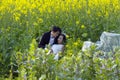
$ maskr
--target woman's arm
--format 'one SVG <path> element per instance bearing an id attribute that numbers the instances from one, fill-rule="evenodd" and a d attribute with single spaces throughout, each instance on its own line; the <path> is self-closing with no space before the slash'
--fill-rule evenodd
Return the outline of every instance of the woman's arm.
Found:
<path id="1" fill-rule="evenodd" d="M 48 51 L 47 55 L 51 54 L 53 51 L 52 49 Z"/>

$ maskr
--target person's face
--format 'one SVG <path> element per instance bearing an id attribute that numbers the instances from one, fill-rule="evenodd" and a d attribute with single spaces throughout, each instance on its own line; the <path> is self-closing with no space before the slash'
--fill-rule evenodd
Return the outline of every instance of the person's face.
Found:
<path id="1" fill-rule="evenodd" d="M 58 31 L 56 32 L 52 31 L 51 35 L 55 38 L 56 37 L 61 33 Z"/>
<path id="2" fill-rule="evenodd" d="M 58 38 L 58 44 L 62 44 L 63 40 L 63 36 L 61 34 Z"/>

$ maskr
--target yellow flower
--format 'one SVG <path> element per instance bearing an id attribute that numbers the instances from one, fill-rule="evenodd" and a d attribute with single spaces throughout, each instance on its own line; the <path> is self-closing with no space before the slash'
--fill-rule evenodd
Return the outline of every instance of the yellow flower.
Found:
<path id="1" fill-rule="evenodd" d="M 20 18 L 21 14 L 17 13 L 15 13 L 13 14 L 16 21 L 20 20 Z"/>
<path id="2" fill-rule="evenodd" d="M 105 15 L 108 16 L 110 15 L 108 13 L 107 10 Z"/>
<path id="3" fill-rule="evenodd" d="M 20 19 L 17 15 L 15 18 L 16 22 L 17 21 Z"/>
<path id="4" fill-rule="evenodd" d="M 77 26 L 80 22 L 78 21 L 76 21 Z"/>
<path id="5" fill-rule="evenodd" d="M 91 12 L 90 11 L 89 9 L 87 12 L 87 13 L 89 16 Z"/>
<path id="6" fill-rule="evenodd" d="M 43 19 L 41 18 L 39 18 L 38 21 L 39 23 L 43 23 Z"/>
<path id="7" fill-rule="evenodd" d="M 49 49 L 47 48 L 45 48 L 45 53 L 48 53 L 49 51 Z"/>
<path id="8" fill-rule="evenodd" d="M 84 29 L 86 27 L 83 25 L 81 25 L 81 29 Z"/>
<path id="9" fill-rule="evenodd" d="M 48 13 L 51 13 L 52 12 L 51 9 L 48 9 Z"/>
<path id="10" fill-rule="evenodd" d="M 66 35 L 66 38 L 69 38 L 69 35 Z"/>
<path id="11" fill-rule="evenodd" d="M 36 5 L 34 4 L 32 4 L 31 8 L 32 6 L 32 9 L 36 8 Z"/>
<path id="12" fill-rule="evenodd" d="M 74 46 L 78 46 L 78 42 L 74 42 Z"/>
<path id="13" fill-rule="evenodd" d="M 101 13 L 99 12 L 96 14 L 99 16 L 101 16 Z"/>

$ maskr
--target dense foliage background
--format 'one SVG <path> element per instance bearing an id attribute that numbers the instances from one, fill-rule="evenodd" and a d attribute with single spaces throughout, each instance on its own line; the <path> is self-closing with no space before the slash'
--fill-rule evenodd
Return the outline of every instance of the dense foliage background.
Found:
<path id="1" fill-rule="evenodd" d="M 100 59 L 102 58 L 99 57 L 95 55 L 99 54 L 104 55 L 104 53 L 102 52 L 96 52 L 96 54 L 92 54 L 96 51 L 93 49 L 85 53 L 81 52 L 81 49 L 83 41 L 90 39 L 91 40 L 95 42 L 95 41 L 99 40 L 100 35 L 104 31 L 115 32 L 120 33 L 120 0 L 0 0 L 0 77 L 4 80 L 4 78 L 9 79 L 13 79 L 13 77 L 15 77 L 14 79 L 19 79 L 28 78 L 28 80 L 43 79 L 53 80 L 54 79 L 58 80 L 60 79 L 69 80 L 78 79 L 83 80 L 87 79 L 88 80 L 94 79 L 103 80 L 103 79 L 107 80 L 116 78 L 116 80 L 120 78 L 120 74 L 119 69 L 120 71 L 119 56 L 119 50 L 115 50 L 116 55 L 107 56 L 107 58 Z M 67 38 L 67 42 L 66 49 L 64 55 L 62 59 L 58 61 L 54 61 L 52 55 L 48 56 L 46 56 L 47 50 L 46 51 L 39 49 L 37 49 L 38 42 L 40 38 L 43 33 L 50 30 L 52 25 L 56 25 L 62 28 L 63 32 L 66 33 Z M 19 71 L 15 73 L 14 71 Z"/>

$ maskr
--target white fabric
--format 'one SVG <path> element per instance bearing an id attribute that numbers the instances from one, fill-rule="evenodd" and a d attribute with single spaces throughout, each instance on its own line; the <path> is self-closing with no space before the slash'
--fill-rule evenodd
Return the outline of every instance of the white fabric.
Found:
<path id="1" fill-rule="evenodd" d="M 94 44 L 97 46 L 96 50 L 101 50 L 105 52 L 115 51 L 114 50 L 114 48 L 120 48 L 120 34 L 112 33 L 107 32 L 103 32 L 101 36 L 100 37 L 100 41 L 98 41 Z M 90 47 L 93 43 L 89 41 L 85 41 L 82 48 L 82 51 L 84 51 L 90 48 Z"/>
<path id="2" fill-rule="evenodd" d="M 62 49 L 64 45 L 62 44 L 54 44 L 51 48 L 54 54 L 56 54 L 62 51 Z"/>
<path id="3" fill-rule="evenodd" d="M 103 32 L 101 36 L 100 37 L 100 41 L 101 43 L 98 49 L 102 50 L 106 52 L 113 51 L 114 48 L 116 47 L 120 47 L 120 34 L 113 33 Z"/>
<path id="4" fill-rule="evenodd" d="M 54 55 L 55 53 L 55 55 L 54 59 L 57 60 L 59 59 L 59 52 L 61 52 L 64 45 L 62 44 L 54 44 L 51 48 L 53 52 Z"/>
<path id="5" fill-rule="evenodd" d="M 52 46 L 54 42 L 55 37 L 54 39 L 51 34 L 49 42 L 50 46 Z"/>
<path id="6" fill-rule="evenodd" d="M 82 51 L 85 51 L 91 47 L 94 43 L 93 43 L 90 41 L 85 41 L 83 44 Z"/>
<path id="7" fill-rule="evenodd" d="M 54 58 L 54 60 L 58 60 L 59 58 L 59 54 L 56 54 Z"/>

